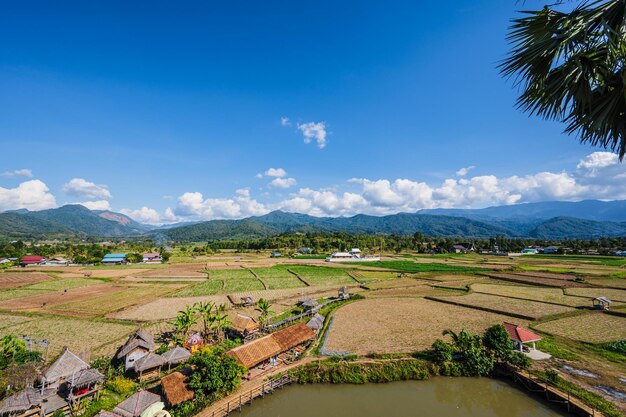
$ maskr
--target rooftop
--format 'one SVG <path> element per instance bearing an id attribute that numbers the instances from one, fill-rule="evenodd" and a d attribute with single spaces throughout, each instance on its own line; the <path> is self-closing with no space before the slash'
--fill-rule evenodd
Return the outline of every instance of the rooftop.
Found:
<path id="1" fill-rule="evenodd" d="M 139 417 L 143 411 L 144 411 L 150 406 L 161 401 L 161 397 L 158 395 L 148 391 L 140 390 L 116 406 L 113 411 L 114 413 L 124 417 Z"/>
<path id="2" fill-rule="evenodd" d="M 63 352 L 55 362 L 51 364 L 43 374 L 46 381 L 53 382 L 63 378 L 68 379 L 79 372 L 90 368 L 90 365 L 78 356 L 65 347 Z"/>
<path id="3" fill-rule="evenodd" d="M 186 377 L 183 373 L 176 371 L 162 378 L 161 381 L 163 392 L 168 402 L 172 407 L 185 401 L 191 400 L 194 396 L 194 392 L 189 389 L 185 381 Z"/>
<path id="4" fill-rule="evenodd" d="M 541 340 L 541 336 L 540 336 L 533 332 L 516 324 L 505 322 L 503 324 L 509 334 L 510 340 L 516 341 L 522 343 L 537 341 Z"/>

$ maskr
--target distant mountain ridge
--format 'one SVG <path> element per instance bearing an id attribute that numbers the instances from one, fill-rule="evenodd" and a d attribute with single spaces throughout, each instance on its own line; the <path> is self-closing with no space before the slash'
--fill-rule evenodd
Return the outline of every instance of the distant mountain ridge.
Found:
<path id="1" fill-rule="evenodd" d="M 123 214 L 110 211 L 92 211 L 81 205 L 68 205 L 53 209 L 40 211 L 16 210 L 0 213 L 0 238 L 36 239 L 89 236 L 106 237 L 136 237 L 140 236 L 181 241 L 199 241 L 233 239 L 259 239 L 283 233 L 304 232 L 342 232 L 354 234 L 391 234 L 408 235 L 417 232 L 430 236 L 446 236 L 464 238 L 487 238 L 496 236 L 550 239 L 584 239 L 604 237 L 626 236 L 626 201 L 605 202 L 589 200 L 575 203 L 563 202 L 551 202 L 492 207 L 481 209 L 437 209 L 383 216 L 357 215 L 350 217 L 316 217 L 304 214 L 275 211 L 265 215 L 236 220 L 215 220 L 157 227 L 141 224 Z"/>

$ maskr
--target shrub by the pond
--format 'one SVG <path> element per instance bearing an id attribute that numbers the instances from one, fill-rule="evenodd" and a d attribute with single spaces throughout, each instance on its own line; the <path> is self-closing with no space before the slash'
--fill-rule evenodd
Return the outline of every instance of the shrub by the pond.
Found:
<path id="1" fill-rule="evenodd" d="M 353 384 L 378 383 L 407 380 L 423 380 L 428 378 L 430 373 L 427 362 L 416 359 L 404 359 L 381 362 L 362 363 L 344 362 L 322 361 L 311 363 L 291 371 L 290 375 L 299 383 L 348 383 Z"/>

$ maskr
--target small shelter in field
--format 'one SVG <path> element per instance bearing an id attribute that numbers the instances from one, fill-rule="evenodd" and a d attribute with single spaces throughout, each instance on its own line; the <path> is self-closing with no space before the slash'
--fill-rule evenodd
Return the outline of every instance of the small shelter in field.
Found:
<path id="1" fill-rule="evenodd" d="M 325 317 L 318 313 L 317 313 L 307 322 L 307 326 L 311 329 L 317 333 L 323 328 Z"/>
<path id="2" fill-rule="evenodd" d="M 511 340 L 513 341 L 515 349 L 521 351 L 519 352 L 524 352 L 524 344 L 531 344 L 532 350 L 536 350 L 536 342 L 542 340 L 541 336 L 540 336 L 533 332 L 514 323 L 504 322 L 503 324 L 507 331 Z"/>
<path id="3" fill-rule="evenodd" d="M 338 292 L 338 296 L 339 300 L 343 300 L 341 301 L 348 300 L 350 297 L 350 295 L 348 291 L 347 287 L 343 286 L 345 287 L 341 287 Z"/>
<path id="4" fill-rule="evenodd" d="M 251 334 L 257 332 L 260 328 L 260 324 L 253 318 L 242 314 L 238 314 L 232 319 L 231 326 L 232 329 L 235 334 L 244 338 Z"/>
<path id="5" fill-rule="evenodd" d="M 317 334 L 303 322 L 297 324 L 239 346 L 232 349 L 227 352 L 228 355 L 233 357 L 242 365 L 249 369 L 255 367 L 268 360 L 274 364 L 280 354 L 296 349 L 314 339 Z"/>
<path id="6" fill-rule="evenodd" d="M 134 371 L 138 376 L 140 380 L 149 379 L 155 377 L 159 375 L 162 367 L 166 365 L 166 361 L 164 357 L 160 355 L 153 353 L 149 353 L 134 361 Z"/>
<path id="7" fill-rule="evenodd" d="M 594 299 L 593 300 L 593 308 L 596 310 L 601 310 L 608 311 L 612 302 L 611 300 L 605 297 L 598 297 Z"/>
<path id="8" fill-rule="evenodd" d="M 119 350 L 116 356 L 118 359 L 124 362 L 126 371 L 133 370 L 136 360 L 154 351 L 155 347 L 154 339 L 152 335 L 146 331 L 140 328 L 135 333 L 131 334 L 123 346 Z"/>
<path id="9" fill-rule="evenodd" d="M 97 398 L 99 394 L 102 384 L 105 378 L 97 369 L 89 368 L 81 371 L 73 375 L 67 383 L 68 395 L 67 399 L 73 404 L 84 398 L 95 396 Z"/>
<path id="10" fill-rule="evenodd" d="M 169 370 L 171 367 L 185 362 L 191 357 L 191 353 L 186 349 L 182 347 L 178 346 L 165 352 L 161 355 L 165 360 L 167 365 Z"/>
<path id="11" fill-rule="evenodd" d="M 123 401 L 116 406 L 112 412 L 122 417 L 165 417 L 169 417 L 169 413 L 159 414 L 158 409 L 163 410 L 164 406 L 160 396 L 151 392 L 144 390 L 140 390 Z"/>
<path id="12" fill-rule="evenodd" d="M 177 371 L 162 378 L 161 381 L 162 390 L 168 405 L 173 407 L 183 402 L 191 400 L 194 398 L 194 391 L 190 390 L 186 382 L 186 376 L 183 372 Z"/>
<path id="13" fill-rule="evenodd" d="M 313 299 L 309 297 L 308 297 L 298 302 L 299 306 L 306 310 L 306 311 L 311 310 L 318 306 L 318 302 Z"/>

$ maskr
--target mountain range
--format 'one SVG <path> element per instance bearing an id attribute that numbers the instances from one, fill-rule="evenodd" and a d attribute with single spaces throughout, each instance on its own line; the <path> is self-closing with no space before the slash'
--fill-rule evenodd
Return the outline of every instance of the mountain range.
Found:
<path id="1" fill-rule="evenodd" d="M 11 238 L 42 238 L 91 236 L 104 237 L 134 237 L 141 236 L 180 241 L 199 241 L 229 239 L 248 239 L 263 238 L 282 233 L 297 232 L 343 232 L 355 234 L 412 234 L 418 231 L 425 235 L 476 238 L 486 238 L 499 235 L 509 237 L 524 237 L 546 239 L 583 239 L 605 237 L 626 236 L 626 200 L 606 202 L 594 200 L 576 202 L 544 202 L 492 207 L 481 209 L 444 209 L 422 210 L 415 213 L 402 213 L 384 216 L 357 215 L 350 217 L 316 217 L 303 214 L 275 211 L 265 215 L 236 220 L 215 220 L 158 227 L 141 224 L 122 214 L 109 211 L 92 211 L 80 205 L 68 205 L 53 209 L 38 211 L 18 210 L 0 213 L 0 237 Z"/>

